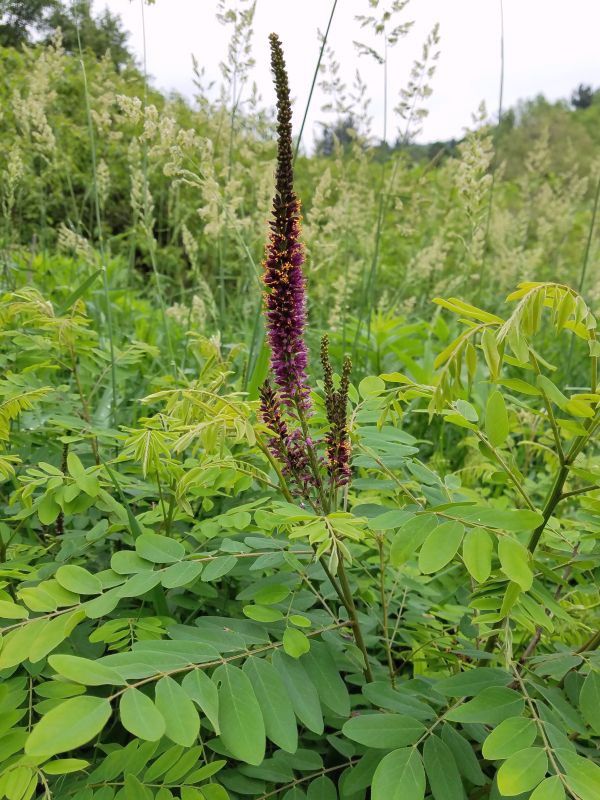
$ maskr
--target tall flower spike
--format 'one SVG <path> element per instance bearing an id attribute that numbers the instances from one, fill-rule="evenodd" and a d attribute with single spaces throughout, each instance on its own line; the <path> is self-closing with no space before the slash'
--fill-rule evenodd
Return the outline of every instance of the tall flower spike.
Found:
<path id="1" fill-rule="evenodd" d="M 291 108 L 288 79 L 280 40 L 276 34 L 270 34 L 271 64 L 277 96 L 277 125 L 278 145 L 275 195 L 273 201 L 273 210 L 264 266 L 263 280 L 265 287 L 265 311 L 268 341 L 271 348 L 271 367 L 283 402 L 290 406 L 298 406 L 304 413 L 310 410 L 309 391 L 306 372 L 308 355 L 304 339 L 306 320 L 306 304 L 305 279 L 302 268 L 304 261 L 304 249 L 300 239 L 301 220 L 300 205 L 293 188 L 293 170 Z"/>

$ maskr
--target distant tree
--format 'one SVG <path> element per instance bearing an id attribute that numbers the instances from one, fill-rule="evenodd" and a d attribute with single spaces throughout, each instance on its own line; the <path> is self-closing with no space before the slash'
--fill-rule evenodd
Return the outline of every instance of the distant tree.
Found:
<path id="1" fill-rule="evenodd" d="M 325 156 L 331 156 L 335 148 L 336 142 L 344 148 L 357 138 L 356 122 L 352 114 L 348 115 L 337 119 L 333 124 L 329 125 L 321 123 L 322 127 L 322 134 L 316 139 L 315 150 L 318 155 Z"/>
<path id="2" fill-rule="evenodd" d="M 76 0 L 68 4 L 62 0 L 0 0 L 0 45 L 17 47 L 39 40 L 48 41 L 59 27 L 62 33 L 63 45 L 68 52 L 79 52 L 78 33 L 83 48 L 92 52 L 100 58 L 109 50 L 115 66 L 119 68 L 131 60 L 131 55 L 127 47 L 128 32 L 124 30 L 119 16 L 112 14 L 107 9 L 97 15 L 93 15 L 92 0 Z"/>
<path id="3" fill-rule="evenodd" d="M 594 91 L 590 85 L 580 84 L 571 96 L 571 104 L 575 109 L 579 110 L 587 108 L 592 105 L 594 97 Z"/>
<path id="4" fill-rule="evenodd" d="M 18 47 L 31 41 L 32 34 L 46 30 L 49 16 L 57 7 L 57 0 L 0 0 L 0 45 L 7 47 Z"/>
<path id="5" fill-rule="evenodd" d="M 68 52 L 77 52 L 79 48 L 78 32 L 83 48 L 92 52 L 98 57 L 103 57 L 108 50 L 116 67 L 120 68 L 131 60 L 132 56 L 127 46 L 128 32 L 123 29 L 121 20 L 118 15 L 113 14 L 107 9 L 95 16 L 92 12 L 93 0 L 75 0 L 68 8 L 62 3 L 58 3 L 56 9 L 48 16 L 47 25 L 50 37 L 53 31 L 60 28 L 62 32 L 63 45 Z"/>

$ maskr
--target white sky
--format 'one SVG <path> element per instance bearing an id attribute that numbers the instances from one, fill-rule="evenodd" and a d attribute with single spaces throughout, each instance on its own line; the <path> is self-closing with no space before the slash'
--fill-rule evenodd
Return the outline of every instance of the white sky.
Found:
<path id="1" fill-rule="evenodd" d="M 500 73 L 500 0 L 412 0 L 402 13 L 403 21 L 415 20 L 412 31 L 391 50 L 389 72 L 389 105 L 396 105 L 399 89 L 406 83 L 413 60 L 420 56 L 422 43 L 436 21 L 440 23 L 441 53 L 433 83 L 434 92 L 428 103 L 430 111 L 418 140 L 423 142 L 460 136 L 483 99 L 491 115 L 497 111 Z M 600 2 L 593 0 L 504 0 L 505 61 L 504 108 L 541 93 L 551 100 L 567 97 L 580 82 L 600 87 L 600 51 L 597 38 L 600 27 Z M 147 69 L 159 89 L 175 89 L 189 97 L 193 95 L 191 60 L 192 52 L 211 78 L 220 79 L 219 62 L 225 58 L 229 32 L 214 18 L 218 0 L 157 0 L 155 5 L 145 7 Z M 269 71 L 268 32 L 279 33 L 284 45 L 297 118 L 302 116 L 318 54 L 317 29 L 325 30 L 332 0 L 258 0 L 254 26 L 253 52 L 256 62 L 253 74 L 265 104 L 274 104 Z M 383 121 L 383 74 L 381 68 L 365 57 L 358 58 L 352 40 L 367 38 L 353 17 L 358 13 L 369 13 L 368 0 L 339 0 L 328 40 L 335 50 L 343 78 L 350 84 L 357 66 L 370 88 L 374 135 L 381 136 Z M 106 6 L 120 14 L 127 29 L 131 31 L 130 45 L 142 60 L 143 43 L 140 0 L 97 0 L 96 7 Z M 318 90 L 313 97 L 305 143 L 310 146 L 316 121 L 326 119 L 320 108 L 325 98 Z M 392 117 L 388 129 L 394 139 L 396 122 Z M 390 0 L 382 0 L 380 6 L 387 6 Z"/>

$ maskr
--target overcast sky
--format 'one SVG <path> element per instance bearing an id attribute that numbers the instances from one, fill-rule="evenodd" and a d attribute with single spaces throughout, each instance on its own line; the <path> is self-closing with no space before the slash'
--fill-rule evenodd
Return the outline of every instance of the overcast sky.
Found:
<path id="1" fill-rule="evenodd" d="M 389 105 L 396 105 L 399 90 L 406 83 L 413 60 L 419 56 L 424 39 L 436 22 L 440 23 L 441 53 L 428 104 L 430 112 L 418 140 L 423 142 L 461 136 L 481 101 L 485 101 L 490 114 L 497 112 L 500 75 L 500 0 L 412 0 L 401 14 L 404 21 L 415 20 L 410 33 L 396 45 L 389 58 Z M 600 88 L 600 2 L 596 0 L 504 0 L 504 37 L 505 41 L 504 108 L 541 93 L 550 99 L 567 98 L 580 81 Z M 225 58 L 229 31 L 216 21 L 217 0 L 156 0 L 155 5 L 145 7 L 146 49 L 148 71 L 157 87 L 176 90 L 191 98 L 194 91 L 191 62 L 193 53 L 211 78 L 220 79 L 219 62 Z M 256 62 L 253 74 L 265 104 L 274 103 L 269 73 L 268 33 L 275 30 L 284 42 L 297 118 L 302 116 L 318 54 L 317 29 L 325 30 L 332 0 L 258 0 L 255 20 L 253 49 Z M 374 135 L 380 136 L 383 123 L 383 70 L 369 58 L 358 57 L 352 40 L 368 38 L 355 20 L 355 14 L 368 13 L 369 0 L 338 0 L 328 40 L 341 64 L 341 74 L 350 84 L 357 66 L 369 86 Z M 97 0 L 96 7 L 106 6 L 120 14 L 127 29 L 131 32 L 130 44 L 141 60 L 143 49 L 141 0 Z M 325 99 L 322 92 L 316 92 L 311 108 L 307 144 L 311 143 L 316 122 L 328 118 L 320 109 Z M 393 139 L 397 125 L 392 116 L 388 129 Z M 390 0 L 381 0 L 380 8 L 390 4 Z"/>

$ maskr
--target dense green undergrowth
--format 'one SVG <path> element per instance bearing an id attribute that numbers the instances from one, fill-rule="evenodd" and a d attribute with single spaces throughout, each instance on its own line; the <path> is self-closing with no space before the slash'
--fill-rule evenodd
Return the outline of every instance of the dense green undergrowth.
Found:
<path id="1" fill-rule="evenodd" d="M 600 799 L 599 517 L 600 494 L 597 296 L 594 274 L 595 173 L 585 174 L 587 152 L 564 161 L 544 120 L 519 172 L 503 167 L 490 128 L 468 133 L 456 156 L 427 164 L 411 162 L 403 150 L 382 163 L 358 140 L 327 158 L 298 158 L 296 187 L 304 203 L 309 312 L 308 341 L 307 393 L 287 398 L 278 372 L 270 395 L 272 320 L 264 321 L 260 265 L 273 186 L 274 123 L 257 105 L 239 112 L 205 99 L 196 110 L 150 91 L 136 70 L 84 59 L 87 94 L 80 63 L 56 45 L 23 52 L 4 50 L 2 70 L 12 69 L 11 105 L 0 122 L 6 160 L 3 184 L 3 287 L 0 305 L 0 798 L 75 800 L 329 800 Z M 584 137 L 586 122 L 556 108 L 552 113 Z M 288 214 L 278 171 L 275 211 Z M 248 22 L 235 16 L 241 54 Z M 277 259 L 277 238 L 267 253 L 267 270 Z M 505 149 L 519 154 L 520 131 Z M 282 160 L 281 100 L 279 96 L 279 166 Z"/>

